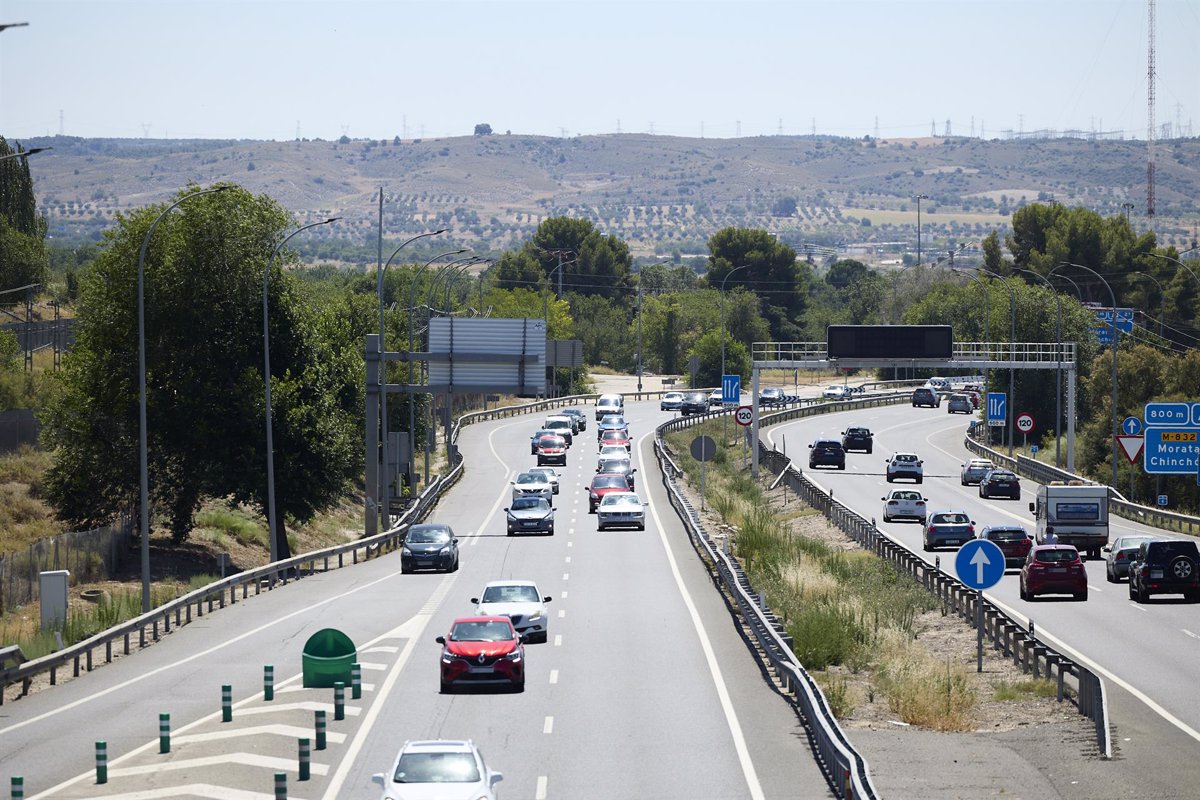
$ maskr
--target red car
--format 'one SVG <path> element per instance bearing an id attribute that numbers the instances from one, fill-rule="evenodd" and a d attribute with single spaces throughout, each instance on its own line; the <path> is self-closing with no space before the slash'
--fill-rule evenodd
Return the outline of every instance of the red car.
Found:
<path id="1" fill-rule="evenodd" d="M 963 391 L 970 399 L 974 408 L 979 409 L 982 400 L 980 392 L 968 389 Z"/>
<path id="2" fill-rule="evenodd" d="M 441 662 L 441 693 L 449 693 L 459 684 L 489 685 L 496 684 L 507 686 L 518 692 L 523 692 L 525 683 L 525 657 L 522 637 L 518 635 L 510 619 L 504 616 L 478 616 L 455 619 L 448 636 L 440 636 L 435 640 L 442 645 Z"/>
<path id="3" fill-rule="evenodd" d="M 587 490 L 589 494 L 589 513 L 595 513 L 597 507 L 604 496 L 612 492 L 627 492 L 631 491 L 627 475 L 611 473 L 601 473 L 594 476 Z"/>
<path id="4" fill-rule="evenodd" d="M 1020 581 L 1020 599 L 1032 601 L 1039 594 L 1072 594 L 1075 600 L 1086 600 L 1088 593 L 1087 577 L 1084 565 L 1076 548 L 1071 545 L 1059 544 L 1033 545 L 1021 570 Z"/>
<path id="5" fill-rule="evenodd" d="M 554 464 L 566 466 L 567 460 L 566 449 L 567 445 L 563 437 L 555 435 L 546 435 L 538 438 L 536 448 L 537 462 L 538 466 Z"/>
<path id="6" fill-rule="evenodd" d="M 613 429 L 605 431 L 600 435 L 598 445 L 602 447 L 609 445 L 621 445 L 625 446 L 627 450 L 631 450 L 632 442 L 629 433 L 627 429 Z"/>

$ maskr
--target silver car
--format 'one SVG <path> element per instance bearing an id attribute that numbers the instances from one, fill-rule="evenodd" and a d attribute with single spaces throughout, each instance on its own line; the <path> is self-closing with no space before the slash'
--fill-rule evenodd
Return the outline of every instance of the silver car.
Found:
<path id="1" fill-rule="evenodd" d="M 667 392 L 662 397 L 660 401 L 660 410 L 664 411 L 671 410 L 679 410 L 682 406 L 685 395 L 681 392 Z"/>
<path id="2" fill-rule="evenodd" d="M 519 474 L 513 484 L 512 497 L 514 502 L 519 499 L 532 496 L 544 498 L 548 504 L 552 503 L 553 485 L 546 475 L 540 472 L 528 471 Z"/>
<path id="3" fill-rule="evenodd" d="M 971 459 L 968 463 L 961 465 L 962 469 L 960 476 L 961 485 L 977 485 L 985 476 L 990 470 L 995 469 L 995 465 L 988 459 L 976 458 L 978 459 Z"/>
<path id="4" fill-rule="evenodd" d="M 974 407 L 970 398 L 964 394 L 952 394 L 949 400 L 947 408 L 947 413 L 959 413 L 972 414 L 974 411 Z"/>
<path id="5" fill-rule="evenodd" d="M 901 478 L 913 479 L 915 483 L 921 484 L 923 480 L 923 462 L 917 455 L 909 453 L 896 453 L 886 462 L 886 481 L 890 483 Z"/>
<path id="6" fill-rule="evenodd" d="M 552 494 L 558 494 L 560 487 L 560 478 L 553 467 L 543 466 L 529 468 L 528 472 L 538 473 L 543 475 L 550 483 L 552 487 Z"/>
<path id="7" fill-rule="evenodd" d="M 555 515 L 549 501 L 541 497 L 533 496 L 528 496 L 514 499 L 511 506 L 505 509 L 507 517 L 507 534 L 511 536 L 517 533 L 545 533 L 550 535 L 554 534 Z"/>
<path id="8" fill-rule="evenodd" d="M 1118 582 L 1123 577 L 1128 578 L 1130 564 L 1137 552 L 1141 543 L 1154 537 L 1139 535 L 1128 535 L 1115 538 L 1110 545 L 1104 547 L 1106 567 L 1106 579 L 1110 582 Z"/>
<path id="9" fill-rule="evenodd" d="M 604 495 L 597 509 L 598 531 L 616 527 L 634 527 L 640 531 L 645 530 L 645 505 L 637 494 L 630 492 L 615 492 Z"/>

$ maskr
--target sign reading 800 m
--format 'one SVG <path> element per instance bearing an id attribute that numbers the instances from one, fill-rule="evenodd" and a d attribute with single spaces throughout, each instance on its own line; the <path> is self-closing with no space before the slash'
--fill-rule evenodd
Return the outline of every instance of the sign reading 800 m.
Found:
<path id="1" fill-rule="evenodd" d="M 1159 402 L 1146 404 L 1144 412 L 1146 427 L 1143 454 L 1143 466 L 1146 472 L 1152 474 L 1196 474 L 1200 460 L 1200 402 Z"/>

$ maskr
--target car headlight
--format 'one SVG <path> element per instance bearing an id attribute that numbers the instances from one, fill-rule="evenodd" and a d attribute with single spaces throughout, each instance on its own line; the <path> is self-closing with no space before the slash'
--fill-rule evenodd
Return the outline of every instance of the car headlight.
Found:
<path id="1" fill-rule="evenodd" d="M 451 663 L 459 658 L 453 654 L 447 650 L 443 650 L 442 657 L 442 663 L 447 664 Z"/>
<path id="2" fill-rule="evenodd" d="M 522 652 L 518 649 L 506 654 L 505 658 L 510 661 L 519 663 L 522 659 Z"/>
<path id="3" fill-rule="evenodd" d="M 401 549 L 401 555 L 407 555 L 411 556 L 412 552 L 407 545 L 403 545 Z"/>
<path id="4" fill-rule="evenodd" d="M 545 616 L 545 609 L 533 613 L 527 616 L 527 620 L 530 622 L 534 622 L 542 620 Z"/>

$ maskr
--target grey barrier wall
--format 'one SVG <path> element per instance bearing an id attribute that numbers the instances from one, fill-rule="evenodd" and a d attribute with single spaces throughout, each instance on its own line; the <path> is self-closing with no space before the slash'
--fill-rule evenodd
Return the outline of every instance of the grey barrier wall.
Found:
<path id="1" fill-rule="evenodd" d="M 941 600 L 943 608 L 960 616 L 973 626 L 981 594 L 967 587 L 954 576 L 941 570 L 940 559 L 930 564 L 879 529 L 874 519 L 868 520 L 836 500 L 811 481 L 782 453 L 769 449 L 759 441 L 760 458 L 764 467 L 787 482 L 789 488 L 862 546 L 890 563 L 899 571 L 908 575 Z M 1038 639 L 1033 620 L 1026 628 L 987 599 L 982 598 L 985 637 L 1026 672 L 1056 680 L 1058 700 L 1070 699 L 1094 724 L 1097 747 L 1104 758 L 1111 758 L 1111 738 L 1103 681 L 1099 676 Z M 906 402 L 907 394 L 786 411 L 765 416 L 759 424 L 764 426 L 824 411 Z M 1074 696 L 1069 693 L 1068 677 L 1074 681 Z"/>
<path id="2" fill-rule="evenodd" d="M 25 444 L 37 444 L 40 427 L 34 411 L 27 409 L 18 409 L 0 412 L 0 453 L 10 452 Z"/>
<path id="3" fill-rule="evenodd" d="M 676 482 L 683 472 L 672 459 L 663 437 L 669 431 L 682 429 L 719 415 L 715 413 L 678 418 L 659 427 L 656 432 L 655 451 L 670 502 L 677 512 L 696 550 L 714 573 L 715 583 L 732 602 L 781 685 L 784 695 L 793 703 L 808 733 L 820 767 L 839 798 L 879 798 L 871 779 L 867 763 L 849 741 L 835 718 L 821 689 L 796 658 L 783 625 L 753 594 L 748 578 L 737 560 L 715 547 L 692 505 L 679 490 Z"/>

